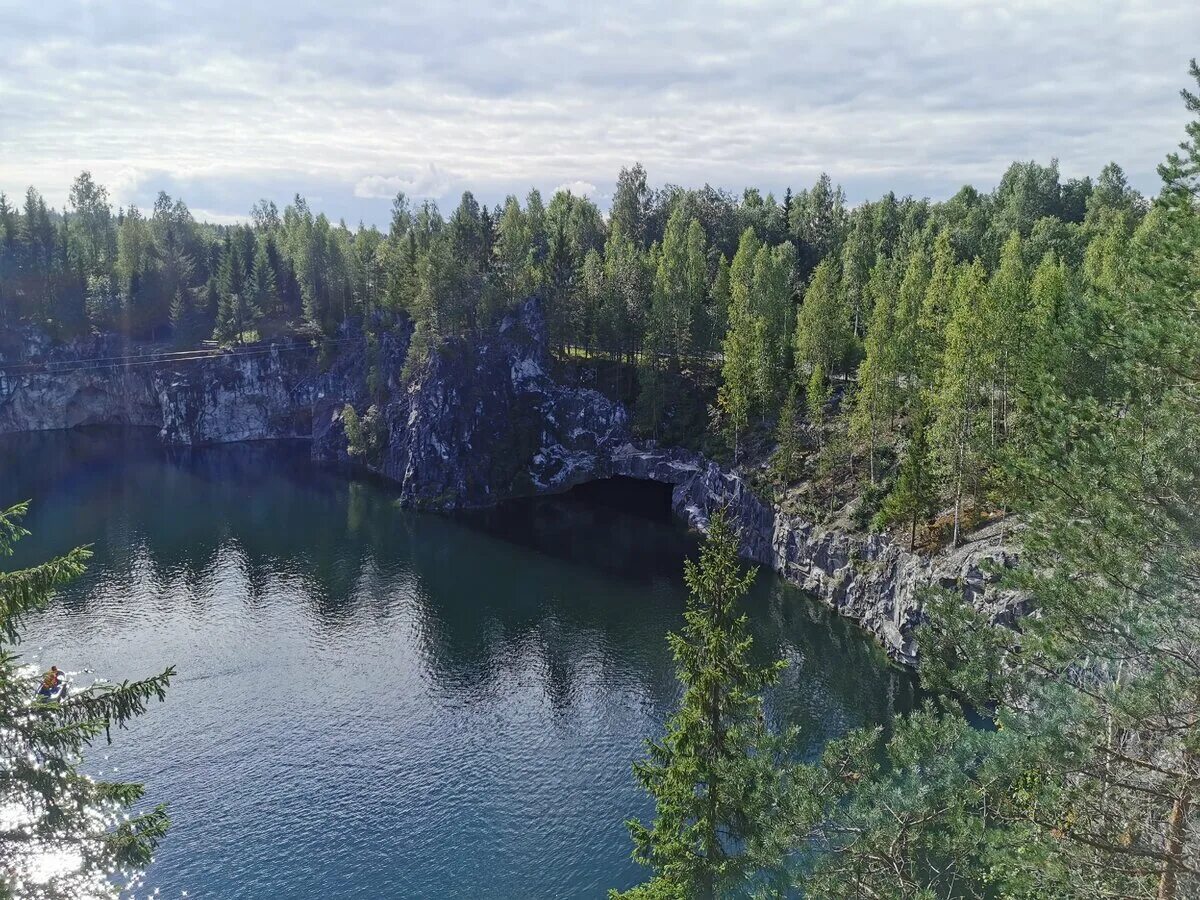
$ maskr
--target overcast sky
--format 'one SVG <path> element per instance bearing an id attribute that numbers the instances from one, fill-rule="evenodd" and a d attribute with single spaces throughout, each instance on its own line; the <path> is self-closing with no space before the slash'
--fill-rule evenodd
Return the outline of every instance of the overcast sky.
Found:
<path id="1" fill-rule="evenodd" d="M 59 207 L 74 176 L 85 167 L 110 188 L 116 203 L 149 206 L 160 188 L 183 198 L 198 216 L 220 221 L 243 216 L 259 196 L 285 203 L 297 191 L 334 218 L 385 224 L 395 191 L 437 199 L 447 211 L 465 188 L 490 204 L 513 192 L 571 186 L 606 208 L 619 167 L 640 159 L 653 182 L 783 191 L 809 184 L 824 169 L 857 201 L 887 190 L 943 198 L 968 181 L 989 190 L 1012 159 L 1059 160 L 1064 176 L 1089 174 L 1115 159 L 1142 190 L 1156 190 L 1155 164 L 1180 141 L 1187 116 L 1178 97 L 1191 56 L 1200 55 L 1200 3 L 1195 0 L 1043 2 L 802 2 L 524 2 L 352 4 L 301 0 L 156 2 L 0 0 L 0 190 L 19 195 L 32 183 Z"/>

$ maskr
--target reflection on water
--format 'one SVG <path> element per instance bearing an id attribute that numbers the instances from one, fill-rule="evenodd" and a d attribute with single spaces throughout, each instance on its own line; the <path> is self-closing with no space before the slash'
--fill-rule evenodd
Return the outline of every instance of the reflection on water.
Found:
<path id="1" fill-rule="evenodd" d="M 664 516 L 653 492 L 599 495 L 532 501 L 481 514 L 453 517 L 399 511 L 387 486 L 312 466 L 303 446 L 263 445 L 165 451 L 137 432 L 29 434 L 0 440 L 0 504 L 31 497 L 36 501 L 17 565 L 91 541 L 97 551 L 89 574 L 31 626 L 26 656 L 124 679 L 176 664 L 181 675 L 168 701 L 120 735 L 106 763 L 147 782 L 150 800 L 168 800 L 175 825 L 142 888 L 195 897 L 592 897 L 639 880 L 622 819 L 649 812 L 628 768 L 678 697 L 664 635 L 679 624 L 685 596 L 680 564 L 696 539 Z M 884 666 L 878 651 L 849 626 L 764 571 L 748 603 L 758 652 L 792 662 L 769 704 L 773 718 L 800 727 L 808 754 L 851 727 L 884 721 L 913 703 L 911 680 Z"/>

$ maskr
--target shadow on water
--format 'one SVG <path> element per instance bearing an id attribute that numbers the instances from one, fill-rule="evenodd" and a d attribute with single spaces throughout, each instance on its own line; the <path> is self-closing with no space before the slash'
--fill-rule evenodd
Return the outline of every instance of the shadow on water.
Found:
<path id="1" fill-rule="evenodd" d="M 681 561 L 698 550 L 698 537 L 669 516 L 669 488 L 630 480 L 595 482 L 574 492 L 451 517 L 400 510 L 388 485 L 314 466 L 304 444 L 261 444 L 166 450 L 150 434 L 121 430 L 0 437 L 0 505 L 32 497 L 31 532 L 12 563 L 23 565 L 87 542 L 97 551 L 88 574 L 32 625 L 31 652 L 50 645 L 63 661 L 120 678 L 176 663 L 182 676 L 168 703 L 125 734 L 114 752 L 150 780 L 152 797 L 171 799 L 177 825 L 151 873 L 152 886 L 204 896 L 261 896 L 254 872 L 274 872 L 273 896 L 595 896 L 640 879 L 621 821 L 646 809 L 628 769 L 679 696 L 665 635 L 680 625 L 686 596 Z M 805 757 L 851 728 L 884 723 L 917 702 L 911 677 L 886 665 L 880 651 L 852 626 L 763 569 L 746 603 L 759 659 L 786 658 L 790 665 L 768 701 L 772 719 L 800 727 Z M 284 839 L 260 833 L 257 812 L 268 805 L 281 811 Z M 264 703 L 255 672 L 289 686 Z M 342 829 L 360 836 L 353 849 L 330 837 Z"/>

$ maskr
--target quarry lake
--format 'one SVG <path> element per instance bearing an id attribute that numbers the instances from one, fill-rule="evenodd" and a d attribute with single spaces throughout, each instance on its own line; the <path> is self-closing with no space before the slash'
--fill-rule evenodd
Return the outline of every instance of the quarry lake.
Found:
<path id="1" fill-rule="evenodd" d="M 84 430 L 0 437 L 0 504 L 34 500 L 14 565 L 28 564 L 86 542 L 95 545 L 89 572 L 32 621 L 21 649 L 26 662 L 63 667 L 78 683 L 145 676 L 174 664 L 179 673 L 167 701 L 93 749 L 88 766 L 145 782 L 149 800 L 167 802 L 174 825 L 135 896 L 210 898 L 586 898 L 633 884 L 646 875 L 631 859 L 625 818 L 653 814 L 630 769 L 679 697 L 665 634 L 681 624 L 685 598 L 681 562 L 697 549 L 697 537 L 671 518 L 661 488 L 647 483 L 598 482 L 561 497 L 515 502 L 487 512 L 451 516 L 401 511 L 386 484 L 315 466 L 303 445 L 264 444 L 176 450 L 159 447 L 152 432 Z M 857 726 L 882 723 L 914 703 L 914 686 L 865 636 L 765 570 L 746 604 L 759 656 L 783 657 L 791 664 L 767 703 L 773 721 L 800 726 L 804 754 Z"/>

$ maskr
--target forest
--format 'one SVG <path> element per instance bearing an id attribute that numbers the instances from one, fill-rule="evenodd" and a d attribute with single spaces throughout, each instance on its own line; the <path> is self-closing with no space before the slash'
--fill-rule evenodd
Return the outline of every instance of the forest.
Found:
<path id="1" fill-rule="evenodd" d="M 537 189 L 489 210 L 467 192 L 447 219 L 434 203 L 395 198 L 389 230 L 332 223 L 298 196 L 282 212 L 269 200 L 255 205 L 245 226 L 197 224 L 184 203 L 161 193 L 148 216 L 132 206 L 114 211 L 107 191 L 85 172 L 72 184 L 67 211 L 53 211 L 31 187 L 20 210 L 0 194 L 0 324 L 30 323 L 64 340 L 95 330 L 189 346 L 210 339 L 228 344 L 287 336 L 322 339 L 351 319 L 377 331 L 404 314 L 416 324 L 412 363 L 441 342 L 484 334 L 512 305 L 540 296 L 559 357 L 620 370 L 612 380 L 646 438 L 697 447 L 732 464 L 747 463 L 763 493 L 816 518 L 837 517 L 848 527 L 905 530 L 911 546 L 957 543 L 964 525 L 1001 515 L 1010 502 L 1001 459 L 1027 439 L 1038 380 L 1049 370 L 1094 376 L 1062 337 L 1083 324 L 1079 299 L 1113 289 L 1118 259 L 1150 209 L 1114 162 L 1093 177 L 1062 180 L 1055 161 L 1013 163 L 989 194 L 968 186 L 943 203 L 891 195 L 852 207 L 827 175 L 781 200 L 748 188 L 738 197 L 712 187 L 651 189 L 641 165 L 621 170 L 608 216 L 589 200 L 559 191 L 546 205 Z"/>
<path id="2" fill-rule="evenodd" d="M 484 335 L 513 304 L 540 297 L 560 360 L 625 370 L 638 430 L 648 438 L 695 445 L 750 472 L 777 503 L 846 518 L 859 529 L 888 529 L 911 546 L 958 545 L 981 520 L 1008 519 L 1019 532 L 1023 564 L 1012 579 L 1036 601 L 1019 629 L 998 628 L 949 593 L 931 586 L 919 638 L 929 705 L 889 729 L 851 733 L 814 760 L 794 761 L 763 722 L 761 693 L 779 671 L 748 666 L 735 537 L 718 515 L 702 557 L 686 571 L 695 602 L 672 643 L 684 688 L 682 706 L 635 773 L 658 803 L 653 825 L 630 824 L 637 853 L 654 877 L 626 895 L 647 900 L 803 892 L 810 897 L 1187 897 L 1200 893 L 1196 832 L 1200 786 L 1200 519 L 1200 368 L 1200 95 L 1181 92 L 1192 120 L 1180 147 L 1159 166 L 1162 190 L 1151 200 L 1132 189 L 1116 163 L 1089 178 L 1062 180 L 1056 163 L 1014 162 L 988 194 L 967 186 L 942 203 L 891 195 L 852 207 L 828 177 L 780 199 L 751 190 L 651 188 L 640 165 L 622 170 L 608 215 L 587 199 L 558 192 L 546 205 L 537 190 L 490 210 L 467 193 L 451 214 L 397 196 L 389 231 L 333 224 L 298 197 L 281 212 L 270 201 L 256 205 L 246 226 L 196 224 L 183 203 L 162 194 L 148 217 L 133 207 L 114 212 L 105 189 L 81 174 L 65 211 L 52 211 L 32 188 L 20 209 L 0 199 L 0 316 L 7 327 L 27 322 L 65 340 L 98 328 L 148 340 L 244 342 L 291 334 L 320 341 L 354 319 L 370 333 L 406 316 L 416 325 L 410 363 L 446 343 Z"/>

